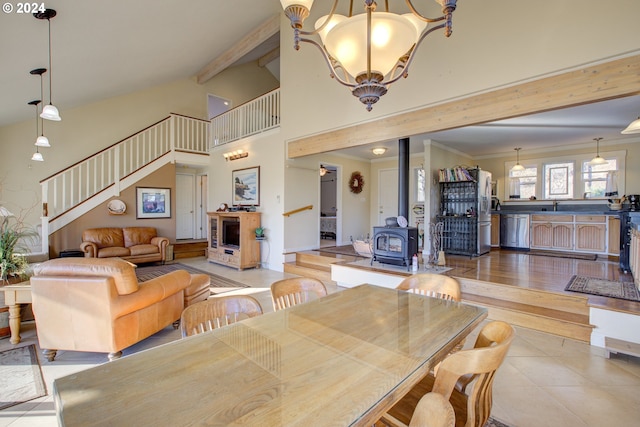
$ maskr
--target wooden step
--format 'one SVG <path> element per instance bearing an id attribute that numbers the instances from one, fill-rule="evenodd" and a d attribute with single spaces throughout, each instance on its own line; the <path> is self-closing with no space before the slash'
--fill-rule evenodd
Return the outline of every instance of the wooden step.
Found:
<path id="1" fill-rule="evenodd" d="M 331 272 L 319 269 L 313 265 L 301 265 L 294 262 L 284 263 L 284 271 L 287 273 L 299 275 L 299 276 L 315 278 L 323 282 L 330 283 L 336 283 L 331 280 Z"/>

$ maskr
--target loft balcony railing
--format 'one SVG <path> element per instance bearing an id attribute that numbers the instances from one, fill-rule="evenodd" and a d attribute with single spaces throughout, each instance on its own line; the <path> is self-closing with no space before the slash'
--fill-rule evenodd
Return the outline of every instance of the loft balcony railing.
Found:
<path id="1" fill-rule="evenodd" d="M 211 119 L 211 147 L 222 145 L 278 127 L 280 124 L 280 89 L 278 88 L 244 104 L 241 105 Z"/>
<path id="2" fill-rule="evenodd" d="M 209 155 L 209 121 L 173 114 L 170 116 L 51 176 L 40 181 L 43 207 L 42 234 L 43 252 L 47 251 L 47 236 L 109 198 L 118 195 L 121 190 L 133 184 L 138 180 L 143 169 L 147 168 L 147 174 L 182 155 Z"/>

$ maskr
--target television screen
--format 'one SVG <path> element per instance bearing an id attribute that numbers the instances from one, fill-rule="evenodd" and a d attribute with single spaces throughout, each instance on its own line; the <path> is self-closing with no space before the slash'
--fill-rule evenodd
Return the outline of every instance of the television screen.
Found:
<path id="1" fill-rule="evenodd" d="M 240 223 L 237 221 L 223 221 L 223 245 L 227 246 L 240 247 Z"/>

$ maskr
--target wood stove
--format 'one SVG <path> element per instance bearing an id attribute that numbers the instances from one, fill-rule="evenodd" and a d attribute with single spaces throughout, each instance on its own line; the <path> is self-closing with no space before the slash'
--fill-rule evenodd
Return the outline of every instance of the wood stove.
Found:
<path id="1" fill-rule="evenodd" d="M 375 261 L 382 263 L 404 266 L 410 269 L 412 256 L 418 252 L 418 229 L 414 227 L 384 226 L 378 226 L 373 228 L 373 245 L 372 243 L 373 254 L 371 264 Z"/>

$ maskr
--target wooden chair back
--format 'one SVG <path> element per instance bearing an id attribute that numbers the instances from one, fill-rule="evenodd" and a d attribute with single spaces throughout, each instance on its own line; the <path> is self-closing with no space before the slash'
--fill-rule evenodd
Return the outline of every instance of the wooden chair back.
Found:
<path id="1" fill-rule="evenodd" d="M 423 395 L 417 404 L 409 423 L 408 427 L 455 427 L 455 414 L 454 409 L 450 402 L 442 395 L 434 392 L 430 392 Z M 405 423 L 387 413 L 378 421 L 374 425 L 374 427 L 407 427 Z"/>
<path id="2" fill-rule="evenodd" d="M 273 283 L 271 286 L 271 293 L 275 312 L 276 311 L 283 309 L 302 303 L 309 301 L 315 297 L 320 298 L 327 295 L 327 290 L 323 283 L 318 279 L 301 277 L 285 279 Z"/>
<path id="3" fill-rule="evenodd" d="M 182 338 L 198 334 L 228 325 L 244 319 L 257 316 L 263 314 L 262 307 L 256 299 L 247 295 L 232 295 L 234 296 L 214 297 L 207 300 L 199 302 L 187 307 L 182 313 L 180 323 Z"/>
<path id="4" fill-rule="evenodd" d="M 492 321 L 483 327 L 478 336 L 473 349 L 459 351 L 450 355 L 441 363 L 436 375 L 432 391 L 441 394 L 449 400 L 455 391 L 466 396 L 466 405 L 459 407 L 454 401 L 454 408 L 459 419 L 465 416 L 466 420 L 464 427 L 482 427 L 489 417 L 492 405 L 492 387 L 495 374 L 505 357 L 515 334 L 513 327 L 503 321 Z"/>
<path id="5" fill-rule="evenodd" d="M 448 300 L 457 301 L 461 301 L 461 295 L 460 284 L 457 279 L 442 274 L 424 273 L 409 276 L 398 285 L 396 289 Z"/>

